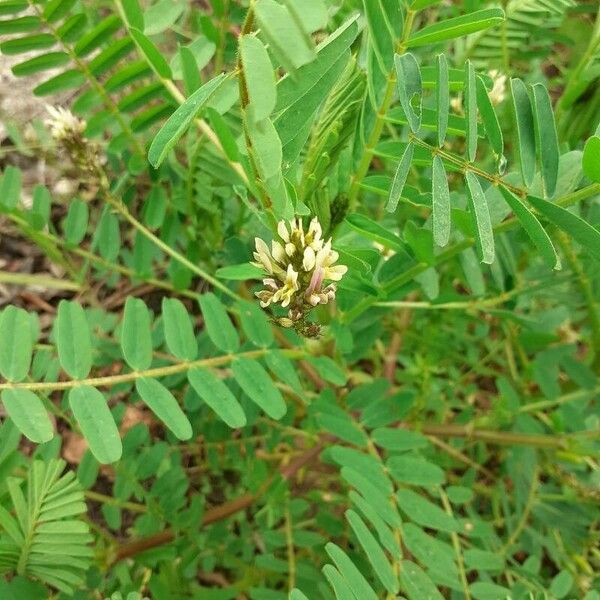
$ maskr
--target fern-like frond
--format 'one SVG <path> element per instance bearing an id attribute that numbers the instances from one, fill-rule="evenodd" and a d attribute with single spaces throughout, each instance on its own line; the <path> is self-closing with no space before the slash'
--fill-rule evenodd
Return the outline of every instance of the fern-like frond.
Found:
<path id="1" fill-rule="evenodd" d="M 78 518 L 86 509 L 83 491 L 73 471 L 61 476 L 66 463 L 62 460 L 52 460 L 48 462 L 37 460 L 32 463 L 25 480 L 11 477 L 7 481 L 11 505 L 10 510 L 0 504 L 0 571 L 31 577 L 64 592 L 69 593 L 83 584 L 84 574 L 90 564 L 93 553 L 89 545 L 93 539 L 86 523 Z"/>
<path id="2" fill-rule="evenodd" d="M 466 52 L 478 67 L 501 67 L 506 70 L 513 58 L 530 60 L 536 57 L 543 57 L 548 53 L 550 48 L 557 40 L 556 31 L 561 25 L 567 13 L 575 4 L 573 0 L 511 0 L 505 7 L 506 20 L 499 26 L 482 32 L 474 37 Z"/>

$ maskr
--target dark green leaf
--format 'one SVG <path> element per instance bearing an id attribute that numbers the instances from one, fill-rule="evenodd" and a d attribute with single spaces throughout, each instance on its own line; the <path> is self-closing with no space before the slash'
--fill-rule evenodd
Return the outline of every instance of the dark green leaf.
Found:
<path id="1" fill-rule="evenodd" d="M 510 86 L 511 90 L 513 110 L 516 124 L 517 142 L 517 147 L 523 183 L 527 187 L 531 186 L 535 174 L 536 150 L 534 124 L 533 113 L 529 96 L 525 85 L 520 79 L 512 78 Z"/>
<path id="2" fill-rule="evenodd" d="M 503 157 L 504 149 L 503 137 L 495 110 L 489 97 L 484 81 L 480 75 L 476 76 L 476 95 L 479 111 L 481 115 L 486 134 L 494 152 L 499 159 Z"/>
<path id="3" fill-rule="evenodd" d="M 18 77 L 23 76 L 27 76 L 38 72 L 60 67 L 66 64 L 70 61 L 70 57 L 65 52 L 47 52 L 15 65 L 11 69 L 14 75 Z"/>
<path id="4" fill-rule="evenodd" d="M 34 88 L 33 93 L 38 96 L 43 96 L 65 91 L 82 86 L 86 80 L 84 75 L 78 70 L 74 69 L 70 69 L 47 80 Z"/>
<path id="5" fill-rule="evenodd" d="M 556 187 L 559 165 L 559 153 L 558 140 L 552 104 L 549 94 L 545 86 L 539 83 L 532 86 L 532 104 L 537 150 L 545 196 L 549 198 L 553 197 Z"/>

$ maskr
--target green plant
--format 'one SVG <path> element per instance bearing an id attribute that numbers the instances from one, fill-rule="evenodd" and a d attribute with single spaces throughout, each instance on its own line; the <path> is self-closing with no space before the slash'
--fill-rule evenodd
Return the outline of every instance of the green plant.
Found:
<path id="1" fill-rule="evenodd" d="M 598 262 L 600 258 L 600 135 L 597 84 L 598 17 L 592 4 L 554 0 L 506 1 L 502 9 L 484 0 L 450 5 L 433 0 L 270 0 L 148 3 L 3 0 L 0 4 L 0 52 L 14 60 L 13 76 L 34 79 L 33 93 L 56 105 L 30 127 L 9 123 L 1 157 L 0 208 L 5 259 L 0 281 L 13 295 L 0 314 L 0 395 L 4 419 L 0 432 L 0 566 L 7 577 L 0 585 L 0 597 L 302 600 L 599 598 L 598 501 L 600 331 Z M 45 181 L 31 175 L 38 164 L 48 165 Z M 73 189 L 64 195 L 55 183 L 66 179 Z M 578 28 L 592 32 L 582 48 Z"/>

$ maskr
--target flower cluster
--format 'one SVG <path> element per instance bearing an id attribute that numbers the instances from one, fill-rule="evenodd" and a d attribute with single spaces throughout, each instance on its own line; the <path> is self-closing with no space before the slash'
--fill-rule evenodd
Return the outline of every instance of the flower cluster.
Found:
<path id="1" fill-rule="evenodd" d="M 82 137 L 86 127 L 86 122 L 80 119 L 67 109 L 60 107 L 55 107 L 47 105 L 46 108 L 51 118 L 47 119 L 45 123 L 49 127 L 52 137 L 58 142 Z"/>
<path id="2" fill-rule="evenodd" d="M 262 307 L 265 308 L 272 304 L 280 303 L 282 307 L 289 307 L 288 315 L 290 323 L 286 321 L 282 324 L 290 324 L 303 318 L 308 311 L 319 304 L 326 304 L 335 298 L 336 290 L 335 282 L 325 285 L 325 281 L 338 282 L 347 271 L 346 265 L 335 265 L 339 255 L 331 248 L 331 239 L 325 241 L 322 236 L 322 229 L 317 219 L 313 217 L 307 231 L 304 230 L 301 219 L 297 218 L 289 222 L 289 226 L 283 221 L 279 222 L 277 229 L 280 240 L 273 240 L 270 249 L 266 242 L 259 238 L 255 239 L 256 250 L 254 254 L 255 264 L 264 270 L 268 276 L 262 281 L 266 288 L 256 293 Z"/>
<path id="3" fill-rule="evenodd" d="M 98 165 L 102 162 L 100 148 L 98 144 L 85 137 L 86 122 L 80 119 L 67 109 L 60 107 L 45 106 L 50 116 L 45 123 L 57 145 L 70 159 L 74 166 L 84 174 L 96 176 Z"/>

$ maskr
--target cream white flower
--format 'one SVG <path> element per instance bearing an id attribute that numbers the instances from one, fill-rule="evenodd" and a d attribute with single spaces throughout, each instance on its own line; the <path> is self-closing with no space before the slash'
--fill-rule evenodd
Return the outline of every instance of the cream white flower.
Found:
<path id="1" fill-rule="evenodd" d="M 46 109 L 50 116 L 45 122 L 50 129 L 52 137 L 56 140 L 62 140 L 68 138 L 77 137 L 83 135 L 86 127 L 86 122 L 80 119 L 67 109 L 60 107 L 54 107 L 47 104 Z"/>
<path id="2" fill-rule="evenodd" d="M 331 239 L 325 241 L 320 223 L 317 218 L 312 219 L 306 232 L 299 217 L 287 222 L 278 222 L 277 231 L 280 240 L 273 240 L 270 251 L 266 242 L 259 238 L 255 239 L 256 250 L 254 254 L 255 264 L 264 270 L 270 277 L 263 279 L 264 289 L 256 293 L 263 309 L 275 303 L 289 308 L 288 317 L 295 322 L 300 321 L 310 309 L 320 304 L 326 304 L 335 299 L 336 287 L 333 282 L 325 286 L 325 281 L 338 282 L 348 270 L 346 266 L 335 264 L 340 255 L 332 249 Z"/>

